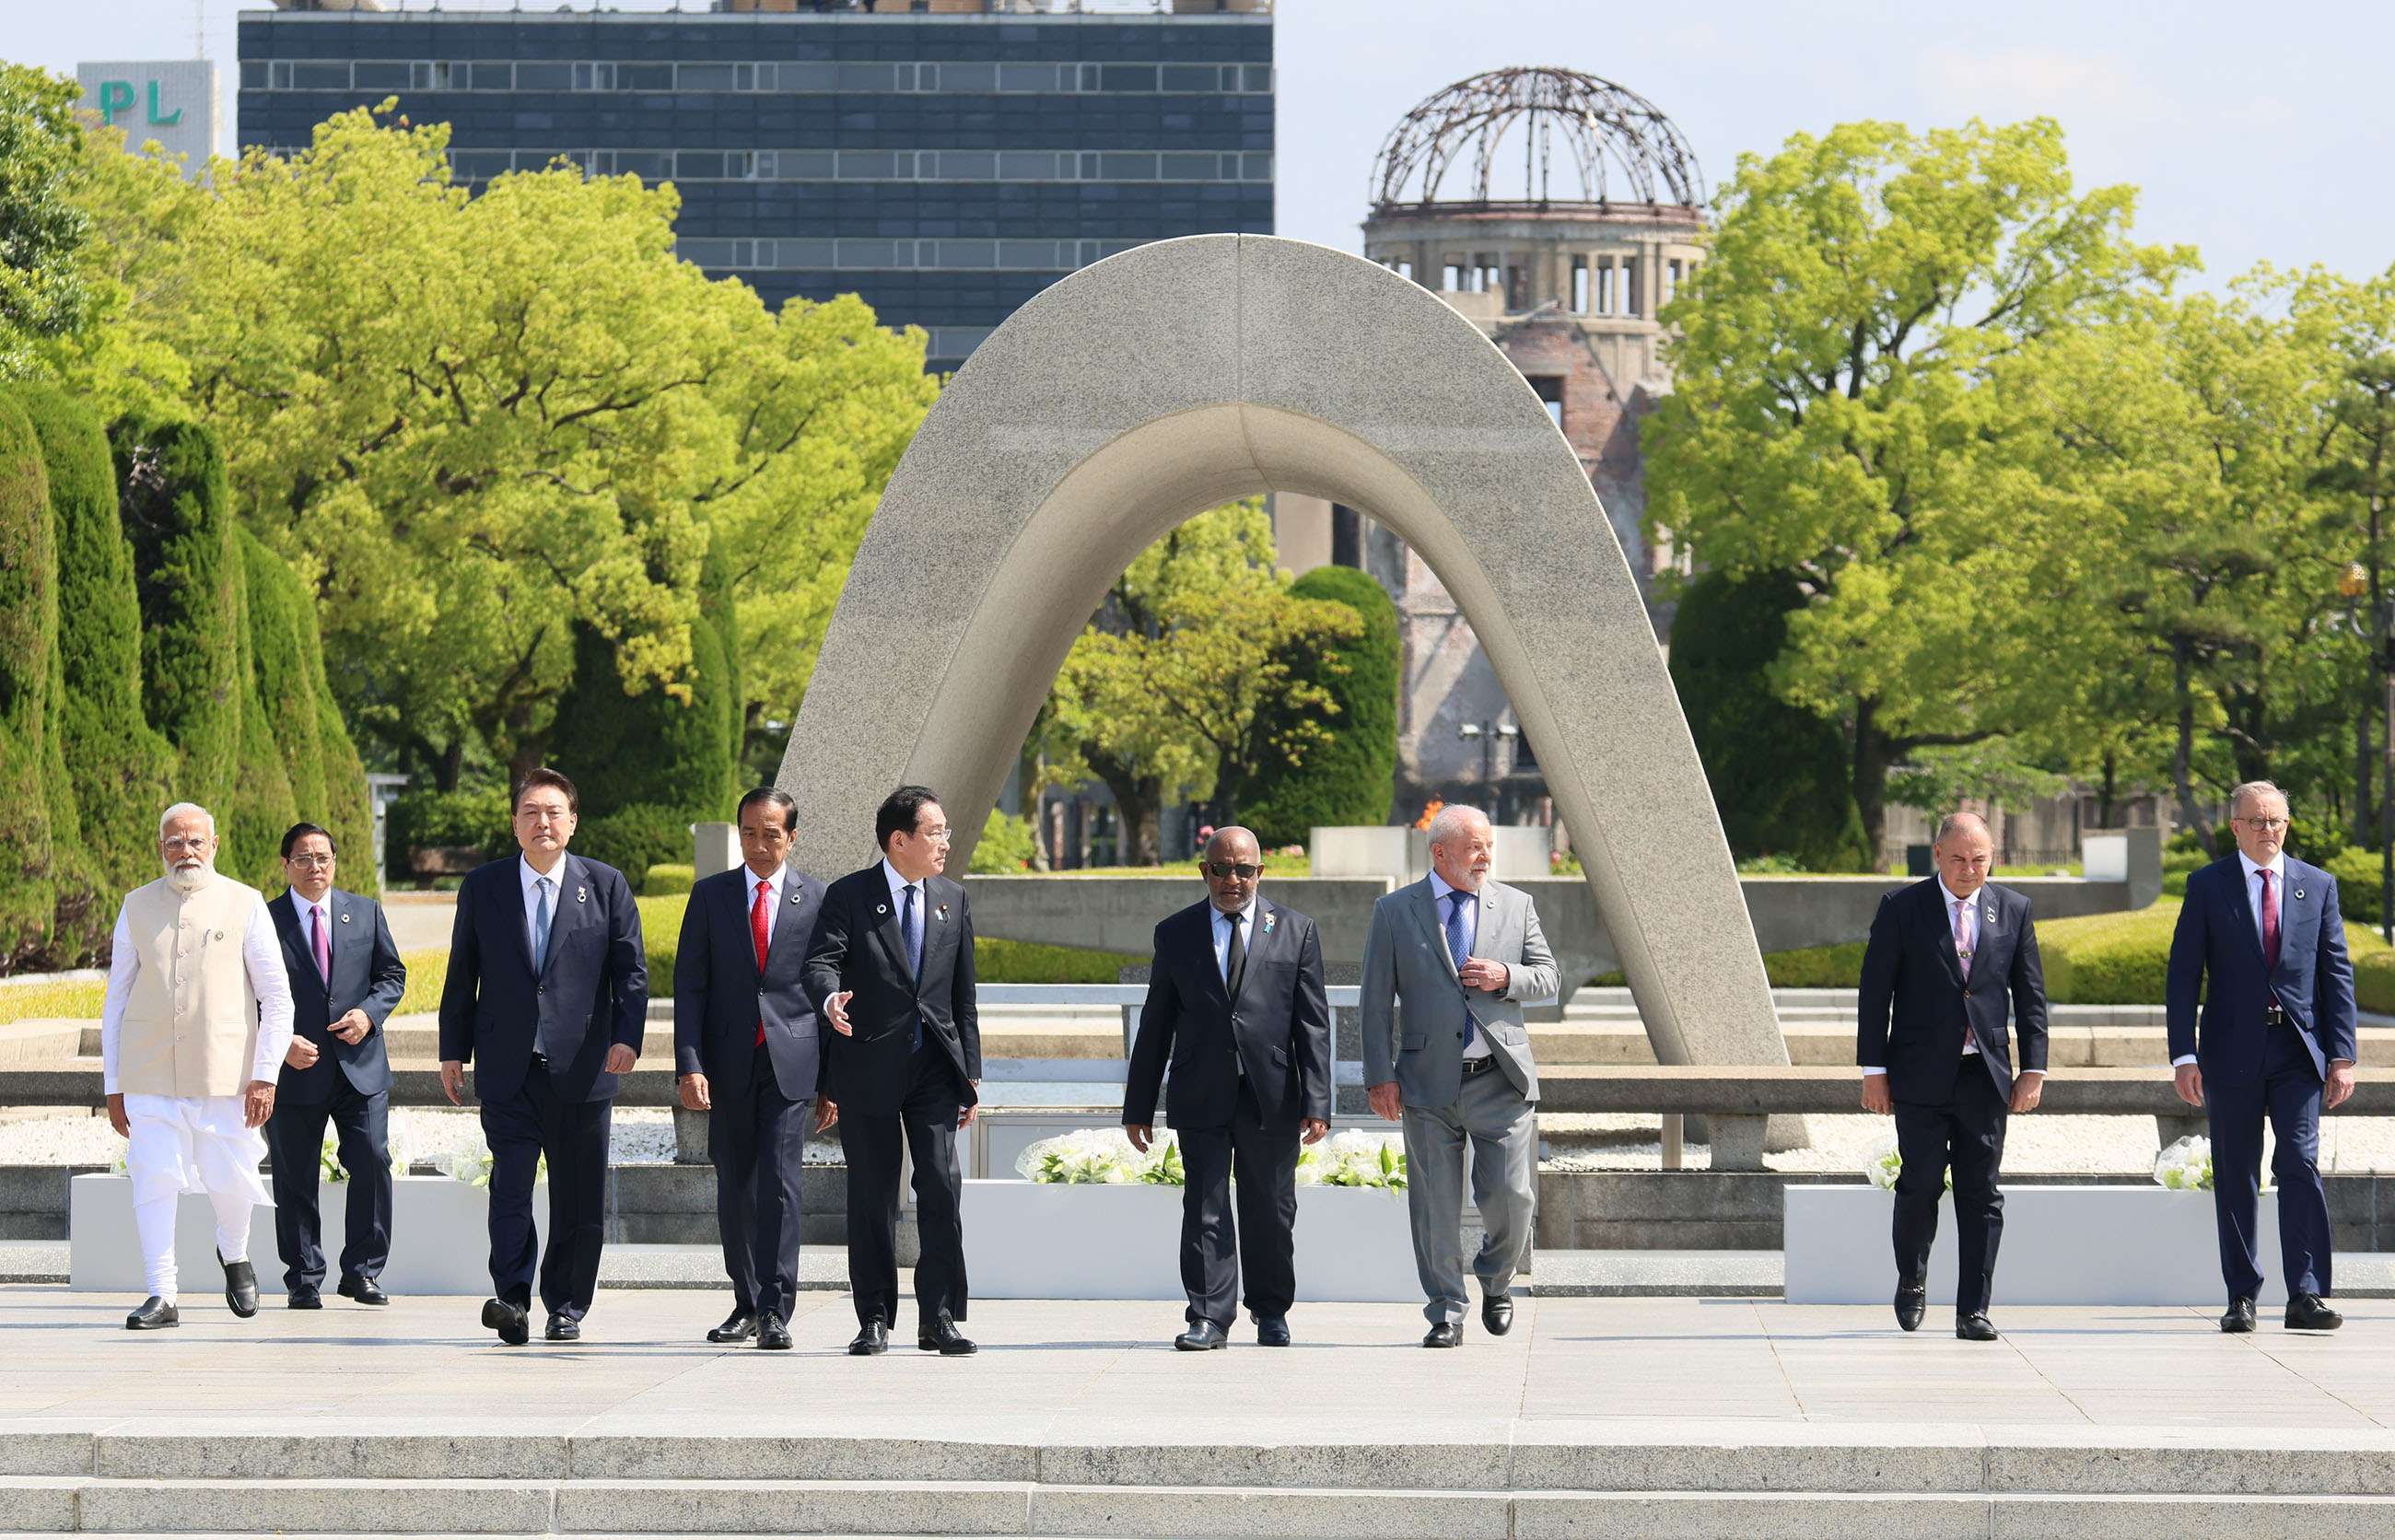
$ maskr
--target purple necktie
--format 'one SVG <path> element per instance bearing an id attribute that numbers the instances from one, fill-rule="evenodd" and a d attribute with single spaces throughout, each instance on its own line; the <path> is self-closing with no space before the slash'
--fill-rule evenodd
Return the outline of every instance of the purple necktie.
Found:
<path id="1" fill-rule="evenodd" d="M 324 908 L 320 904 L 311 906 L 313 916 L 313 954 L 320 974 L 328 986 L 330 978 L 329 958 L 329 937 Z"/>

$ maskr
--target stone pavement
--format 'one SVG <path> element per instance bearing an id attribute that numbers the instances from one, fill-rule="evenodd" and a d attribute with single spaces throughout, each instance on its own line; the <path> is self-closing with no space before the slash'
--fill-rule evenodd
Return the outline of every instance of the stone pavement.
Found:
<path id="1" fill-rule="evenodd" d="M 977 1358 L 946 1361 L 901 1346 L 881 1360 L 849 1359 L 850 1301 L 829 1291 L 803 1296 L 789 1354 L 706 1345 L 726 1294 L 655 1288 L 602 1294 L 578 1345 L 503 1349 L 476 1324 L 477 1300 L 444 1297 L 232 1320 L 218 1300 L 193 1296 L 181 1329 L 138 1336 L 118 1324 L 130 1300 L 51 1287 L 0 1287 L 0 1531 L 668 1533 L 1413 1537 L 1633 1534 L 2221 1535 L 2395 1533 L 2395 1303 L 2354 1302 L 2340 1335 L 2223 1336 L 2203 1310 L 2017 1309 L 1999 1312 L 2004 1342 L 1965 1345 L 1946 1332 L 1897 1333 L 1884 1309 L 1800 1307 L 1744 1298 L 1530 1297 L 1503 1339 L 1471 1328 L 1460 1351 L 1421 1350 L 1419 1314 L 1404 1306 L 1301 1306 L 1291 1350 L 1260 1349 L 1244 1323 L 1228 1351 L 1184 1356 L 1167 1347 L 1180 1313 L 1170 1305 L 1005 1301 L 974 1310 Z"/>

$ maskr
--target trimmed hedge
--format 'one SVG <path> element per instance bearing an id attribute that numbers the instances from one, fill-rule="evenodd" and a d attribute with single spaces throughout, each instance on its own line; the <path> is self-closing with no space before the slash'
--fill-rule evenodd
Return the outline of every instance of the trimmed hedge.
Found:
<path id="1" fill-rule="evenodd" d="M 213 434 L 194 425 L 126 421 L 111 435 L 122 527 L 131 546 L 139 612 L 143 711 L 149 722 L 181 756 L 175 794 L 224 815 L 226 796 L 235 783 L 241 741 L 237 573 L 221 449 Z"/>
<path id="2" fill-rule="evenodd" d="M 13 400 L 0 396 L 0 968 L 18 971 L 57 961 L 60 908 L 73 902 L 73 884 L 83 878 L 79 821 L 56 733 L 63 704 L 55 685 L 59 612 L 49 495 L 39 439 L 26 413 Z"/>
<path id="3" fill-rule="evenodd" d="M 320 632 L 311 595 L 292 566 L 244 527 L 237 533 L 245 579 L 245 631 L 254 694 L 268 731 L 273 758 L 284 770 L 297 817 L 326 826 L 339 849 L 362 853 L 371 849 L 372 824 L 360 757 L 335 704 L 324 670 Z M 277 846 L 286 823 L 272 830 Z"/>
<path id="4" fill-rule="evenodd" d="M 656 863 L 649 867 L 638 890 L 643 896 L 687 895 L 694 889 L 695 878 L 695 865 L 690 863 Z"/>
<path id="5" fill-rule="evenodd" d="M 142 702 L 141 622 L 130 549 L 120 522 L 114 469 L 107 436 L 96 415 L 53 386 L 21 385 L 13 391 L 39 439 L 47 476 L 58 570 L 60 731 L 61 755 L 84 821 L 82 838 L 104 891 L 122 892 L 148 880 L 158 870 L 152 826 L 145 817 L 121 815 L 126 809 L 165 808 L 176 768 L 175 750 L 145 719 Z"/>
<path id="6" fill-rule="evenodd" d="M 1240 814 L 1267 849 L 1308 842 L 1311 827 L 1386 823 L 1390 813 L 1396 760 L 1397 699 L 1401 667 L 1399 627 L 1394 605 L 1377 580 L 1356 569 L 1325 565 L 1300 576 L 1289 590 L 1292 598 L 1340 602 L 1356 611 L 1364 623 L 1361 637 L 1335 648 L 1305 651 L 1290 659 L 1290 680 L 1322 687 L 1336 704 L 1336 713 L 1312 713 L 1330 736 L 1295 764 L 1277 756 L 1262 766 L 1240 797 Z M 1259 729 L 1269 742 L 1278 730 L 1261 723 Z"/>

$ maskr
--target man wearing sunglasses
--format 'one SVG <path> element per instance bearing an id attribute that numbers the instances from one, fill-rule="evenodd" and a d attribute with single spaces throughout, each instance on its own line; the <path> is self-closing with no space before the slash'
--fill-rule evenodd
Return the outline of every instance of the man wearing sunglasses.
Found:
<path id="1" fill-rule="evenodd" d="M 1294 1298 L 1295 1174 L 1300 1146 L 1324 1137 L 1332 1107 L 1332 1037 L 1320 949 L 1312 919 L 1261 898 L 1261 846 L 1249 830 L 1225 826 L 1209 838 L 1202 858 L 1209 899 L 1167 917 L 1156 928 L 1150 986 L 1127 1072 L 1123 1120 L 1130 1140 L 1144 1152 L 1155 1138 L 1155 1113 L 1160 1087 L 1185 1172 L 1181 1252 L 1188 1325 L 1173 1345 L 1190 1352 L 1226 1347 L 1242 1270 L 1260 1346 L 1290 1346 L 1287 1314 Z"/>
<path id="2" fill-rule="evenodd" d="M 2230 1304 L 2219 1323 L 2225 1333 L 2253 1333 L 2261 1284 L 2256 1221 L 2265 1118 L 2275 1132 L 2279 1231 L 2288 1299 L 2283 1324 L 2293 1330 L 2333 1330 L 2343 1319 L 2324 1299 L 2331 1294 L 2331 1229 L 2317 1164 L 2319 1115 L 2352 1095 L 2357 1057 L 2356 1006 L 2335 881 L 2327 872 L 2285 855 L 2290 807 L 2283 792 L 2267 781 L 2236 787 L 2230 804 L 2238 853 L 2190 874 L 2170 952 L 2166 985 L 2166 1027 L 2177 1093 L 2187 1103 L 2206 1108 L 2212 1146 L 2218 1246 Z"/>

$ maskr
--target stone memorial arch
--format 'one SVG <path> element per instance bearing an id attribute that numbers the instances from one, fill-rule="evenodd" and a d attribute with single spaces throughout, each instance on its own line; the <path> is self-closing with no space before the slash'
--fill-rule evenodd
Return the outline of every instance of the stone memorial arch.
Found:
<path id="1" fill-rule="evenodd" d="M 779 781 L 800 800 L 797 862 L 827 878 L 871 860 L 872 812 L 891 787 L 912 781 L 939 789 L 959 836 L 951 869 L 959 872 L 1062 662 L 1110 584 L 1145 546 L 1196 512 L 1275 489 L 1325 497 L 1367 512 L 1416 548 L 1455 598 L 1494 665 L 1539 758 L 1661 1062 L 1780 1065 L 1788 1059 L 1719 817 L 1629 568 L 1584 471 L 1529 386 L 1474 326 L 1412 282 L 1349 254 L 1280 238 L 1211 234 L 1148 244 L 1073 273 L 1024 306 L 958 372 L 899 463 L 854 560 L 793 731 Z"/>

